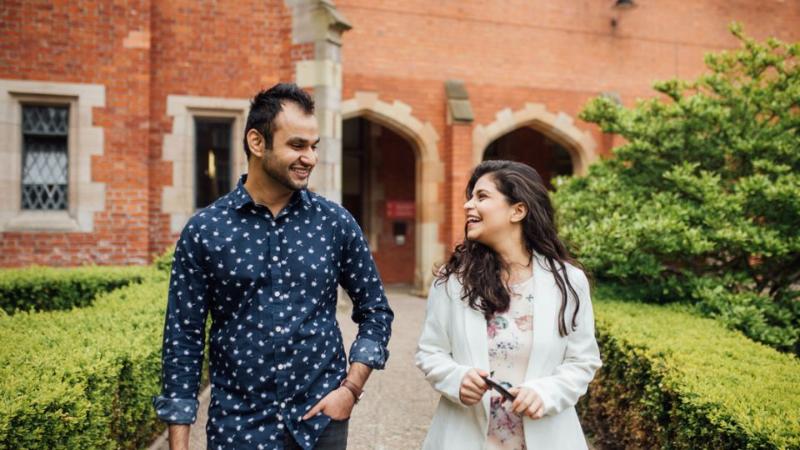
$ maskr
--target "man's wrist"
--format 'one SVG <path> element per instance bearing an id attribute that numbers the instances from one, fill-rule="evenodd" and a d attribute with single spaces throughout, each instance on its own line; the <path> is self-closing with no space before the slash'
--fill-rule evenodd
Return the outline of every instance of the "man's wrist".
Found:
<path id="1" fill-rule="evenodd" d="M 339 387 L 343 387 L 349 391 L 353 395 L 355 403 L 358 403 L 364 395 L 363 389 L 351 381 L 346 378 L 344 378 L 341 383 Z"/>
<path id="2" fill-rule="evenodd" d="M 169 424 L 168 429 L 169 430 L 168 439 L 170 450 L 188 450 L 189 446 L 190 429 L 190 425 L 180 424 Z"/>

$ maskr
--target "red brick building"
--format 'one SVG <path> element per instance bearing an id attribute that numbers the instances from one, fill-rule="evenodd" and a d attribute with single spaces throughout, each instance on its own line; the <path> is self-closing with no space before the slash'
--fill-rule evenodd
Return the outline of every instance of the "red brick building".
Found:
<path id="1" fill-rule="evenodd" d="M 0 265 L 142 264 L 171 244 L 188 217 L 199 207 L 229 189 L 246 166 L 241 141 L 249 99 L 257 90 L 280 81 L 295 81 L 315 94 L 322 138 L 321 160 L 312 179 L 312 189 L 346 204 L 365 229 L 386 282 L 425 286 L 433 263 L 441 260 L 463 232 L 463 189 L 470 170 L 483 158 L 512 158 L 530 163 L 545 176 L 584 172 L 589 164 L 610 152 L 615 140 L 576 118 L 586 100 L 605 93 L 627 104 L 650 95 L 653 80 L 695 76 L 703 70 L 703 53 L 737 46 L 726 28 L 734 19 L 743 23 L 748 34 L 760 39 L 771 35 L 786 41 L 800 40 L 800 2 L 789 0 L 740 1 L 736 0 L 636 0 L 633 8 L 620 8 L 615 0 L 544 1 L 540 0 L 456 1 L 316 0 L 26 1 L 0 0 L 0 235 Z"/>

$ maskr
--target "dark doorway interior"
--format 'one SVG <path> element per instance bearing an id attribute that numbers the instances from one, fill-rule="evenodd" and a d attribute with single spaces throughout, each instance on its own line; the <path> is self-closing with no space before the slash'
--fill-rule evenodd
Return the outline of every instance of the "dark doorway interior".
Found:
<path id="1" fill-rule="evenodd" d="M 415 229 L 416 215 L 415 154 L 409 141 L 390 129 L 362 117 L 344 120 L 343 129 L 343 157 L 342 198 L 343 204 L 358 221 L 368 239 L 382 278 L 386 284 L 413 284 L 415 272 Z"/>
<path id="2" fill-rule="evenodd" d="M 515 130 L 502 136 L 490 144 L 484 153 L 484 160 L 494 160 L 501 159 L 521 162 L 529 165 L 538 171 L 548 188 L 552 189 L 552 179 L 561 175 L 569 175 L 573 173 L 572 161 L 568 152 L 565 148 L 542 133 L 532 128 L 524 127 Z"/>

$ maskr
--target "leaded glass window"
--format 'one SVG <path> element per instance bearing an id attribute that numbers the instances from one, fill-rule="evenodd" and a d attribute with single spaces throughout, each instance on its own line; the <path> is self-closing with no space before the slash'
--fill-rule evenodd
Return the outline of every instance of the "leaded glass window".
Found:
<path id="1" fill-rule="evenodd" d="M 22 105 L 23 156 L 22 179 L 22 210 L 66 210 L 68 206 L 68 149 L 69 111 L 67 106 Z"/>

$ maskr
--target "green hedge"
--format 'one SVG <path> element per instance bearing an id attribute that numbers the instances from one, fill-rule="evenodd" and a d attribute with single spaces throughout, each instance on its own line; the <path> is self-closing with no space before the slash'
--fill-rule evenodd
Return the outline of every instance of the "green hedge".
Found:
<path id="1" fill-rule="evenodd" d="M 603 449 L 800 449 L 800 360 L 752 341 L 712 320 L 696 317 L 680 306 L 660 306 L 600 299 L 595 304 L 598 338 L 604 364 L 580 405 L 583 425 L 595 438 L 596 448 Z"/>
<path id="2" fill-rule="evenodd" d="M 0 270 L 0 308 L 10 315 L 20 311 L 40 311 L 63 310 L 90 305 L 97 295 L 133 283 L 137 283 L 161 275 L 151 267 L 134 266 L 118 267 L 97 266 L 69 268 L 33 267 L 18 269 L 8 269 Z"/>
<path id="3" fill-rule="evenodd" d="M 170 274 L 174 257 L 174 248 L 169 248 L 154 259 L 152 266 L 157 270 L 163 273 Z"/>
<path id="4" fill-rule="evenodd" d="M 22 312 L 13 316 L 0 315 L 0 341 L 4 344 L 0 349 L 0 449 L 82 448 L 101 449 L 136 449 L 147 445 L 161 426 L 156 419 L 151 403 L 151 397 L 159 392 L 161 342 L 166 301 L 167 282 L 161 281 L 134 285 L 99 296 L 92 306 L 75 310 L 36 313 Z"/>

